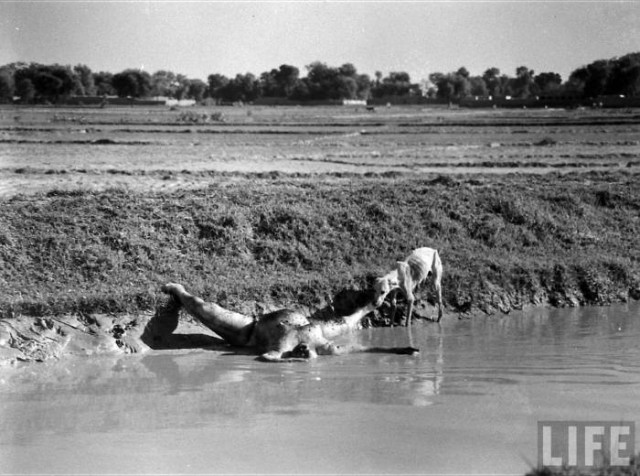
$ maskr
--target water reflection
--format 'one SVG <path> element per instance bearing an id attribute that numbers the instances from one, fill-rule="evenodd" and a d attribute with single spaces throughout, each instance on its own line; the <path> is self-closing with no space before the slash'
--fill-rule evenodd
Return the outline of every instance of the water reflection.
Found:
<path id="1" fill-rule="evenodd" d="M 322 358 L 303 364 L 265 364 L 254 360 L 254 356 L 203 349 L 162 350 L 118 358 L 82 358 L 4 370 L 0 378 L 0 445 L 18 460 L 34 457 L 28 448 L 47 446 L 52 437 L 84 439 L 94 435 L 155 434 L 159 431 L 172 437 L 204 431 L 208 439 L 225 436 L 226 451 L 240 451 L 233 443 L 252 431 L 300 432 L 300 441 L 286 439 L 292 450 L 308 451 L 308 439 L 330 446 L 336 438 L 335 427 L 343 424 L 371 434 L 383 434 L 395 453 L 415 438 L 416 451 L 428 442 L 441 454 L 453 454 L 460 449 L 455 445 L 466 441 L 470 453 L 487 454 L 489 445 L 501 444 L 504 451 L 532 454 L 535 449 L 535 426 L 537 419 L 635 419 L 640 409 L 640 345 L 640 306 L 635 303 L 611 308 L 553 310 L 543 309 L 503 317 L 463 320 L 450 316 L 439 325 L 420 321 L 410 332 L 405 328 L 365 330 L 346 337 L 364 345 L 394 347 L 410 345 L 421 348 L 419 357 L 383 354 L 357 354 Z M 310 425 L 300 430 L 288 424 L 290 417 Z M 277 472 L 283 469 L 276 460 L 271 468 L 252 468 L 258 471 Z M 346 452 L 336 469 L 344 471 L 351 455 Z M 435 466 L 444 472 L 450 466 Z M 456 435 L 444 439 L 439 434 Z"/>
<path id="2" fill-rule="evenodd" d="M 365 345 L 384 346 L 417 345 L 422 351 L 418 358 L 393 355 L 368 354 L 321 358 L 308 364 L 268 365 L 254 361 L 252 356 L 230 354 L 216 350 L 153 352 L 147 355 L 116 358 L 79 359 L 16 370 L 4 377 L 1 389 L 5 408 L 14 406 L 15 411 L 2 411 L 3 428 L 9 426 L 15 431 L 35 425 L 54 431 L 76 425 L 80 428 L 109 428 L 128 423 L 149 428 L 169 427 L 178 423 L 187 425 L 202 421 L 202 415 L 234 415 L 267 412 L 279 407 L 302 407 L 310 401 L 428 406 L 441 394 L 477 395 L 493 393 L 497 386 L 517 385 L 525 381 L 568 383 L 579 385 L 637 385 L 640 381 L 640 356 L 635 342 L 640 334 L 640 322 L 636 312 L 618 312 L 610 316 L 605 308 L 561 310 L 537 310 L 528 314 L 483 319 L 449 320 L 441 325 L 419 324 L 411 332 L 404 328 L 368 330 L 348 337 Z M 127 412 L 126 422 L 116 417 Z"/>
<path id="3" fill-rule="evenodd" d="M 2 426 L 11 430 L 0 437 L 0 441 L 7 443 L 22 434 L 33 431 L 56 432 L 108 431 L 130 428 L 147 430 L 202 425 L 208 418 L 248 416 L 285 409 L 290 412 L 312 412 L 313 406 L 328 402 L 415 405 L 424 406 L 432 403 L 432 397 L 438 394 L 443 378 L 443 339 L 440 335 L 434 351 L 428 351 L 418 358 L 394 355 L 369 354 L 322 358 L 307 364 L 270 365 L 254 361 L 253 356 L 235 355 L 217 351 L 186 351 L 154 352 L 148 355 L 116 358 L 76 359 L 18 371 L 6 378 L 2 387 Z M 396 341 L 404 339 L 404 330 L 397 329 Z M 385 335 L 372 335 L 371 340 L 385 340 Z"/>

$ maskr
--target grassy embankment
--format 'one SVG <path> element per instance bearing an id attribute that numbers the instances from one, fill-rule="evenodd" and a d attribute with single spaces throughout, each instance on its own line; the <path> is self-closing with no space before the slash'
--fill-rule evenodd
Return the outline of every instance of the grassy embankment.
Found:
<path id="1" fill-rule="evenodd" d="M 578 175 L 478 177 L 422 179 L 390 176 L 333 178 L 225 178 L 207 189 L 166 194 L 137 194 L 126 190 L 55 192 L 33 197 L 19 196 L 1 201 L 0 216 L 0 317 L 101 312 L 136 312 L 154 307 L 162 282 L 179 281 L 198 294 L 232 308 L 252 314 L 264 306 L 282 306 L 297 303 L 317 307 L 342 287 L 366 287 L 367 277 L 385 272 L 415 246 L 438 247 L 446 270 L 443 285 L 447 312 L 506 311 L 529 304 L 549 303 L 553 305 L 602 304 L 640 296 L 640 175 L 591 173 Z"/>

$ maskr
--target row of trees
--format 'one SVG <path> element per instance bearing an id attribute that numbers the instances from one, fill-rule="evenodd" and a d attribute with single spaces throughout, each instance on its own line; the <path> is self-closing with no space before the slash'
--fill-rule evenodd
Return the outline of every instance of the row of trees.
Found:
<path id="1" fill-rule="evenodd" d="M 571 87 L 587 97 L 594 97 L 600 95 L 615 95 L 636 96 L 640 95 L 640 52 L 606 60 L 599 60 L 575 70 L 570 76 L 568 82 Z"/>
<path id="2" fill-rule="evenodd" d="M 57 103 L 71 96 L 105 96 L 113 95 L 139 98 L 155 96 L 165 96 L 180 99 L 192 98 L 199 101 L 203 99 L 208 88 L 206 83 L 198 79 L 190 79 L 183 75 L 167 71 L 158 71 L 152 75 L 144 71 L 128 69 L 116 74 L 105 72 L 93 73 L 87 65 L 70 66 L 17 63 L 13 63 L 0 67 L 0 102 L 7 102 L 17 95 L 22 103 L 45 102 Z"/>
<path id="3" fill-rule="evenodd" d="M 429 78 L 433 88 L 427 93 L 440 98 L 452 100 L 472 96 L 509 96 L 520 98 L 553 94 L 564 94 L 587 98 L 605 95 L 614 95 L 635 96 L 640 95 L 640 53 L 631 53 L 621 57 L 595 61 L 572 72 L 567 81 L 563 82 L 559 74 L 552 72 L 543 72 L 538 74 L 524 66 L 517 68 L 515 78 L 504 75 L 496 68 L 487 69 L 482 76 L 471 76 L 464 66 L 452 74 L 432 73 Z"/>
<path id="4" fill-rule="evenodd" d="M 494 97 L 509 96 L 519 98 L 527 98 L 540 95 L 557 93 L 563 90 L 565 86 L 560 75 L 552 72 L 544 72 L 536 75 L 534 71 L 524 66 L 516 69 L 515 78 L 502 74 L 498 68 L 488 68 L 482 76 L 471 76 L 467 69 L 463 67 L 455 72 L 446 74 L 440 73 L 434 73 L 429 76 L 432 86 L 427 95 L 449 100 L 461 99 L 470 96 L 490 96 Z"/>
<path id="5" fill-rule="evenodd" d="M 163 70 L 152 73 L 131 69 L 114 74 L 107 72 L 94 72 L 86 65 L 72 66 L 13 63 L 0 67 L 0 102 L 10 102 L 17 95 L 23 103 L 45 102 L 58 103 L 71 96 L 113 95 L 138 98 L 159 96 L 200 101 L 207 98 L 225 102 L 250 102 L 261 97 L 283 97 L 295 100 L 365 99 L 392 96 L 425 96 L 452 101 L 471 96 L 508 96 L 523 98 L 547 94 L 566 93 L 588 97 L 609 94 L 633 96 L 640 94 L 640 53 L 632 53 L 619 58 L 599 60 L 575 70 L 564 84 L 560 75 L 553 72 L 536 73 L 525 66 L 518 67 L 513 77 L 501 73 L 498 68 L 492 67 L 479 76 L 472 76 L 464 66 L 451 73 L 434 73 L 420 83 L 413 83 L 407 72 L 392 72 L 385 77 L 377 71 L 374 78 L 358 73 L 354 65 L 349 63 L 334 68 L 319 61 L 306 66 L 307 74 L 302 78 L 298 68 L 286 64 L 258 76 L 248 73 L 229 78 L 220 74 L 210 74 L 206 82 Z"/>
<path id="6" fill-rule="evenodd" d="M 17 95 L 23 103 L 44 102 L 57 103 L 71 96 L 93 96 L 113 95 L 138 98 L 159 96 L 200 101 L 206 97 L 225 102 L 250 102 L 260 97 L 284 97 L 297 100 L 365 99 L 390 95 L 421 94 L 420 85 L 412 83 L 408 74 L 403 72 L 392 72 L 385 78 L 378 71 L 373 82 L 367 74 L 359 74 L 354 66 L 348 63 L 336 68 L 320 62 L 315 62 L 307 66 L 307 77 L 301 77 L 298 67 L 284 64 L 257 77 L 251 73 L 239 74 L 232 78 L 219 74 L 211 74 L 206 82 L 163 70 L 150 74 L 144 71 L 129 69 L 113 74 L 106 72 L 93 73 L 87 65 L 70 66 L 15 63 L 0 67 L 0 101 L 8 102 Z"/>

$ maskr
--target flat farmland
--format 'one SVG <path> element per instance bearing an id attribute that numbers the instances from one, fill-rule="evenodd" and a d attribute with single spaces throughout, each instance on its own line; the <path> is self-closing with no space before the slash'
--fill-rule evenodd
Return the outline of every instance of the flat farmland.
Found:
<path id="1" fill-rule="evenodd" d="M 410 107 L 378 107 L 374 112 L 362 107 L 225 107 L 185 109 L 123 107 L 110 109 L 18 108 L 0 109 L 0 195 L 10 196 L 16 193 L 36 193 L 54 188 L 64 190 L 82 187 L 92 190 L 121 186 L 141 191 L 202 187 L 214 178 L 219 180 L 259 174 L 308 175 L 326 178 L 364 175 L 485 174 L 609 171 L 633 172 L 640 169 L 640 112 L 631 110 L 468 110 Z"/>

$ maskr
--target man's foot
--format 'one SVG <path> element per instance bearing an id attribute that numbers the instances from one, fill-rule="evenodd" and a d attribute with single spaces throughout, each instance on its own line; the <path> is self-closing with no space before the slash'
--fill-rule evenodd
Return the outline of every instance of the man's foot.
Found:
<path id="1" fill-rule="evenodd" d="M 176 283 L 167 283 L 161 287 L 161 291 L 167 294 L 174 295 L 174 296 L 178 294 L 183 293 L 185 292 L 185 288 L 181 285 Z"/>

